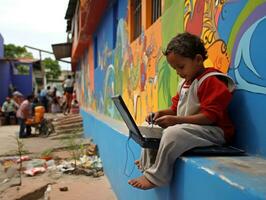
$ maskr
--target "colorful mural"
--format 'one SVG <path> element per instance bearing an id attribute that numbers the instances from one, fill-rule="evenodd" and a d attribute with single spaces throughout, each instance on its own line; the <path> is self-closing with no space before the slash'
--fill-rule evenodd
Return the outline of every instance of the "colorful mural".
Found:
<path id="1" fill-rule="evenodd" d="M 171 98 L 175 93 L 180 79 L 168 65 L 162 53 L 168 42 L 173 36 L 179 32 L 187 31 L 199 35 L 202 39 L 208 51 L 208 58 L 205 62 L 206 67 L 214 67 L 225 73 L 228 72 L 233 75 L 238 85 L 238 89 L 256 93 L 266 94 L 265 74 L 265 70 L 262 71 L 262 65 L 254 60 L 254 56 L 263 56 L 263 54 L 251 44 L 251 41 L 260 43 L 256 38 L 266 26 L 266 5 L 265 1 L 208 0 L 197 0 L 169 1 L 165 0 L 163 3 L 164 7 L 162 17 L 146 30 L 142 30 L 141 36 L 131 43 L 129 42 L 127 16 L 120 18 L 116 28 L 116 36 L 114 48 L 111 47 L 109 39 L 100 42 L 97 53 L 90 47 L 83 57 L 79 64 L 80 70 L 78 74 L 78 85 L 81 103 L 85 110 L 91 109 L 104 114 L 116 118 L 120 118 L 114 107 L 110 97 L 116 94 L 122 94 L 132 114 L 139 124 L 144 118 L 148 112 L 168 107 L 171 102 Z M 87 57 L 91 53 L 97 55 L 98 61 L 98 66 L 91 67 L 93 56 Z M 97 33 L 101 34 L 107 30 L 103 29 Z M 249 76 L 242 75 L 242 71 L 245 71 Z"/>

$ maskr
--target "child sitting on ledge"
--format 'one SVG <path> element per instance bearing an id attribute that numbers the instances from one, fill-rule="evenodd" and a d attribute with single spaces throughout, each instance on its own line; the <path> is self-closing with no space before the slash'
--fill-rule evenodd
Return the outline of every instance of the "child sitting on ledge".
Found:
<path id="1" fill-rule="evenodd" d="M 217 145 L 221 145 L 231 141 L 234 134 L 234 128 L 229 117 L 227 112 L 228 106 L 232 98 L 232 92 L 234 89 L 234 83 L 232 79 L 226 75 L 212 68 L 205 68 L 203 63 L 207 56 L 207 52 L 200 38 L 189 33 L 179 34 L 170 41 L 164 54 L 169 64 L 184 81 L 176 96 L 172 97 L 172 104 L 170 108 L 163 110 L 154 113 L 153 120 L 148 115 L 145 120 L 151 124 L 151 119 L 155 124 L 164 128 L 160 144 L 158 151 L 151 149 L 143 149 L 141 159 L 135 162 L 143 172 L 143 176 L 128 181 L 128 183 L 134 187 L 141 189 L 149 189 L 165 185 L 170 183 L 172 177 L 175 160 L 184 152 L 195 147 L 199 147 Z"/>

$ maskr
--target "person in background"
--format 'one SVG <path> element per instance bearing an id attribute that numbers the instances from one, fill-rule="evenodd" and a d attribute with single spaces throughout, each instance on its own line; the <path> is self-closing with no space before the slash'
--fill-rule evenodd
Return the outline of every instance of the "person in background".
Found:
<path id="1" fill-rule="evenodd" d="M 51 105 L 51 112 L 54 113 L 60 113 L 61 111 L 61 109 L 58 97 L 53 97 L 53 99 Z"/>
<path id="2" fill-rule="evenodd" d="M 71 106 L 71 114 L 79 114 L 79 104 L 77 100 L 75 99 L 73 99 Z"/>
<path id="3" fill-rule="evenodd" d="M 18 108 L 23 101 L 24 101 L 24 97 L 22 93 L 18 91 L 16 91 L 12 93 L 13 99 L 15 103 L 17 108 Z"/>
<path id="4" fill-rule="evenodd" d="M 26 123 L 27 118 L 31 118 L 32 112 L 32 104 L 34 97 L 33 95 L 29 95 L 22 103 L 17 111 L 16 115 L 20 126 L 19 134 L 19 138 L 23 138 L 27 137 L 31 135 L 31 125 L 26 125 L 25 121 Z M 25 131 L 26 128 L 26 133 Z"/>
<path id="5" fill-rule="evenodd" d="M 68 75 L 67 79 L 63 82 L 63 86 L 66 99 L 66 103 L 67 109 L 66 107 L 66 112 L 69 113 L 71 108 L 72 96 L 74 84 L 74 80 L 73 80 L 71 75 Z"/>
<path id="6" fill-rule="evenodd" d="M 48 112 L 49 108 L 48 107 L 49 100 L 48 99 L 48 91 L 50 90 L 50 86 L 47 86 L 47 88 L 44 87 L 41 91 L 39 96 L 41 104 L 45 107 L 45 111 Z"/>
<path id="7" fill-rule="evenodd" d="M 55 86 L 54 88 L 51 95 L 53 97 L 51 98 L 57 97 L 57 88 Z"/>
<path id="8" fill-rule="evenodd" d="M 32 112 L 34 116 L 35 111 L 35 107 L 42 105 L 41 104 L 37 96 L 34 96 L 31 108 L 32 108 Z"/>
<path id="9" fill-rule="evenodd" d="M 3 104 L 1 109 L 4 114 L 5 120 L 5 124 L 8 125 L 12 123 L 10 123 L 10 119 L 13 115 L 14 118 L 16 118 L 16 111 L 17 107 L 15 103 L 10 97 L 6 97 L 6 99 L 4 103 Z"/>

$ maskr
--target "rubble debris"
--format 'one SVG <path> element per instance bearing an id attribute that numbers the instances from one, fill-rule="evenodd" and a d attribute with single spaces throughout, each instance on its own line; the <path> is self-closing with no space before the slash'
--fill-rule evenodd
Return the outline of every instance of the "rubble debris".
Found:
<path id="1" fill-rule="evenodd" d="M 48 176 L 54 179 L 62 178 L 63 174 L 76 175 L 90 176 L 96 178 L 104 175 L 102 162 L 100 157 L 98 155 L 97 145 L 92 143 L 87 144 L 81 146 L 78 144 L 78 153 L 76 158 L 74 160 L 71 150 L 65 147 L 59 151 L 54 149 L 45 151 L 45 154 L 49 155 L 50 159 L 42 159 L 43 153 L 36 158 L 32 158 L 29 156 L 12 156 L 0 158 L 0 162 L 2 169 L 4 173 L 0 183 L 2 186 L 2 188 L 6 188 L 20 185 L 22 183 L 18 180 L 18 171 L 19 173 L 23 172 L 23 176 L 33 177 L 40 173 L 48 173 Z M 67 152 L 68 154 L 64 153 L 63 159 L 59 156 L 56 160 L 54 155 L 58 151 Z M 19 182 L 14 184 L 14 180 Z M 21 167 L 17 166 L 21 165 Z"/>
<path id="2" fill-rule="evenodd" d="M 87 147 L 86 151 L 86 155 L 91 156 L 98 154 L 97 153 L 97 145 L 95 144 L 91 144 Z"/>
<path id="3" fill-rule="evenodd" d="M 65 191 L 63 192 L 68 191 L 68 187 L 60 187 L 59 190 L 61 191 Z"/>
<path id="4" fill-rule="evenodd" d="M 50 183 L 47 187 L 46 191 L 44 193 L 44 200 L 50 200 L 50 195 L 52 188 Z"/>
<path id="5" fill-rule="evenodd" d="M 37 167 L 46 167 L 46 160 L 42 159 L 34 159 L 30 161 L 27 163 L 26 169 L 31 169 Z"/>
<path id="6" fill-rule="evenodd" d="M 69 163 L 65 161 L 62 163 L 62 164 L 57 166 L 57 169 L 62 172 L 65 173 L 63 172 L 72 171 L 76 168 L 72 167 L 71 163 Z"/>
<path id="7" fill-rule="evenodd" d="M 103 171 L 99 171 L 93 174 L 94 179 L 95 178 L 99 177 L 104 175 L 104 172 Z"/>
<path id="8" fill-rule="evenodd" d="M 47 170 L 43 167 L 35 167 L 24 171 L 24 173 L 30 176 L 33 176 L 39 173 L 45 172 Z"/>
<path id="9" fill-rule="evenodd" d="M 19 163 L 25 161 L 31 160 L 31 158 L 27 155 L 23 155 L 25 156 L 21 156 L 21 158 L 17 159 L 17 161 L 15 162 Z"/>

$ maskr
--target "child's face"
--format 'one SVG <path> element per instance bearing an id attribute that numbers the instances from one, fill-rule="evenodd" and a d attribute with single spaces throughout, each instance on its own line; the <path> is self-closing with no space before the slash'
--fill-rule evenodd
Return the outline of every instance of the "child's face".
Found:
<path id="1" fill-rule="evenodd" d="M 167 60 L 171 67 L 176 70 L 177 74 L 183 78 L 187 81 L 192 81 L 199 70 L 202 70 L 203 66 L 203 60 L 201 55 L 197 54 L 195 58 L 193 59 L 176 54 L 172 52 L 167 55 Z"/>

